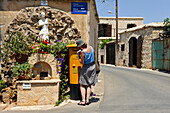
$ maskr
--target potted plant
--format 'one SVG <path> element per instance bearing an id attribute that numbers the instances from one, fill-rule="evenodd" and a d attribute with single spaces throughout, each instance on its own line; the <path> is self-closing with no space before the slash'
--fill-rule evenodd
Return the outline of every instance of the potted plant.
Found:
<path id="1" fill-rule="evenodd" d="M 33 66 L 28 63 L 18 64 L 17 62 L 15 66 L 14 66 L 12 71 L 14 76 L 19 79 L 23 80 L 26 79 L 31 79 L 33 75 L 32 70 Z"/>
<path id="2" fill-rule="evenodd" d="M 5 36 L 9 37 L 5 40 L 5 42 L 3 46 L 3 50 L 2 50 L 4 54 L 3 56 L 5 57 L 7 56 L 11 57 L 14 56 L 14 58 L 15 58 L 17 62 L 21 63 L 26 62 L 27 57 L 30 53 L 31 47 L 28 45 L 31 45 L 32 41 L 34 41 L 35 40 L 33 36 L 25 36 L 21 33 L 17 31 L 18 32 L 14 32 L 9 35 L 9 34 Z"/>

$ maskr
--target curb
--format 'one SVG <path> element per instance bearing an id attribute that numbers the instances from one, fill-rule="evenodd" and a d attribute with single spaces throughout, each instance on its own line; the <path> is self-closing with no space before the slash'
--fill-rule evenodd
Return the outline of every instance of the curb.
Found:
<path id="1" fill-rule="evenodd" d="M 123 68 L 131 70 L 138 70 L 152 72 L 157 73 L 163 76 L 170 77 L 170 72 L 168 73 L 165 71 L 151 70 L 153 69 L 141 68 L 131 67 L 121 66 L 117 66 L 109 64 L 99 64 L 105 66 L 114 67 Z"/>
<path id="2" fill-rule="evenodd" d="M 64 102 L 62 102 L 59 106 L 51 105 L 43 105 L 29 106 L 18 106 L 14 103 L 9 105 L 2 110 L 3 111 L 22 111 L 37 110 L 47 110 L 59 108 L 69 103 L 69 100 L 64 100 Z"/>

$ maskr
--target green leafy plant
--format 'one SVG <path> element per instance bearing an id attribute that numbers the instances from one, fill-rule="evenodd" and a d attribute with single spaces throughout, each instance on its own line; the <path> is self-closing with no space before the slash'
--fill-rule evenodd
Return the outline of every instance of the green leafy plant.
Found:
<path id="1" fill-rule="evenodd" d="M 29 55 L 30 53 L 31 48 L 30 46 L 33 42 L 35 39 L 35 37 L 33 36 L 26 36 L 21 33 L 17 31 L 18 32 L 14 32 L 10 34 L 6 34 L 5 37 L 7 37 L 4 41 L 3 45 L 1 49 L 1 54 L 2 60 L 8 62 L 9 58 L 14 55 L 18 55 L 18 58 L 22 58 L 20 57 L 24 54 Z"/>
<path id="2" fill-rule="evenodd" d="M 61 82 L 60 83 L 61 86 L 60 91 L 59 101 L 56 102 L 56 106 L 57 106 L 66 99 L 68 98 L 66 97 L 69 97 L 68 93 L 66 93 L 66 92 L 68 88 L 68 65 L 67 67 L 68 63 L 67 65 L 68 61 L 65 61 L 61 64 L 62 66 L 60 78 Z"/>
<path id="3" fill-rule="evenodd" d="M 30 40 L 34 37 L 25 36 L 20 33 L 21 32 L 17 32 L 13 34 L 10 39 L 10 42 L 6 43 L 7 47 L 9 47 L 12 53 L 15 54 L 27 54 L 28 55 L 31 48 L 29 47 L 27 41 L 30 42 Z"/>
<path id="4" fill-rule="evenodd" d="M 16 64 L 13 68 L 12 73 L 13 71 L 13 75 L 19 79 L 23 76 L 26 76 L 26 79 L 32 78 L 33 75 L 32 70 L 33 66 L 27 63 L 20 64 L 16 63 Z"/>
<path id="5" fill-rule="evenodd" d="M 68 50 L 68 48 L 66 46 L 68 45 L 62 42 L 59 42 L 59 41 L 54 45 L 52 47 L 51 53 L 55 56 L 53 57 L 60 58 L 64 58 L 66 54 L 66 53 Z"/>
<path id="6" fill-rule="evenodd" d="M 0 91 L 5 88 L 7 87 L 7 86 L 4 80 L 0 80 Z"/>
<path id="7" fill-rule="evenodd" d="M 69 94 L 66 92 L 68 88 L 68 76 L 69 78 L 68 70 L 69 72 L 68 65 L 69 65 L 68 62 L 69 64 L 68 57 L 68 48 L 65 46 L 67 45 L 61 42 L 57 42 L 56 45 L 53 46 L 52 52 L 57 59 L 58 59 L 58 62 L 60 62 L 61 72 L 57 72 L 60 73 L 60 81 L 61 79 L 60 86 L 61 84 L 60 92 L 59 101 L 56 102 L 56 106 L 57 106 L 62 102 L 68 97 L 69 97 Z M 57 54 L 61 53 L 61 56 Z"/>
<path id="8" fill-rule="evenodd" d="M 164 23 L 164 31 L 170 31 L 170 19 L 168 18 L 165 19 L 163 25 Z"/>
<path id="9" fill-rule="evenodd" d="M 106 40 L 101 40 L 101 43 L 99 44 L 99 48 L 104 48 L 104 47 L 106 44 L 107 43 L 111 41 L 113 41 L 113 39 L 104 39 Z"/>

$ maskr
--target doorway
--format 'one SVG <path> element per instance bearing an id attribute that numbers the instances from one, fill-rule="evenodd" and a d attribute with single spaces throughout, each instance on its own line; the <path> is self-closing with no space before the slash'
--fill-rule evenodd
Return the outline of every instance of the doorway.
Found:
<path id="1" fill-rule="evenodd" d="M 136 66 L 137 62 L 137 41 L 136 37 L 132 37 L 129 41 L 129 66 Z"/>
<path id="2" fill-rule="evenodd" d="M 115 51 L 115 43 L 114 42 L 112 43 L 106 44 L 106 64 L 111 64 L 115 65 L 115 54 L 116 56 Z"/>
<path id="3" fill-rule="evenodd" d="M 143 63 L 141 63 L 142 57 L 142 48 L 143 42 L 143 38 L 140 36 L 137 41 L 137 66 L 136 64 L 137 68 L 141 68 L 141 64 Z"/>
<path id="4" fill-rule="evenodd" d="M 104 63 L 104 55 L 101 55 L 101 63 Z"/>

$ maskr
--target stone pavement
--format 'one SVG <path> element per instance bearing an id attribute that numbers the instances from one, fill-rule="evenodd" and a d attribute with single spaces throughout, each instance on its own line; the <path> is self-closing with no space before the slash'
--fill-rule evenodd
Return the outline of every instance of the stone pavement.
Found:
<path id="1" fill-rule="evenodd" d="M 30 106 L 17 106 L 15 103 L 8 105 L 1 104 L 0 107 L 0 111 L 14 111 L 18 110 L 16 111 L 21 110 L 45 110 L 58 109 L 62 109 L 62 107 L 67 106 L 65 105 L 72 107 L 70 106 L 74 107 L 79 106 L 76 104 L 80 101 L 76 101 L 68 99 L 69 100 L 66 100 L 58 106 L 50 105 L 46 105 Z M 92 96 L 90 101 L 94 104 L 90 105 L 88 106 L 91 107 L 89 106 L 93 107 L 99 105 L 102 100 L 104 93 L 104 75 L 102 73 L 101 71 L 98 76 L 98 84 L 97 82 L 95 86 L 92 86 L 92 90 L 95 95 L 96 93 L 96 96 Z"/>

